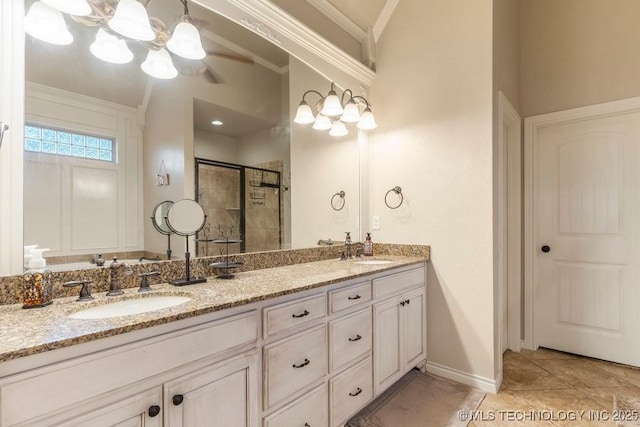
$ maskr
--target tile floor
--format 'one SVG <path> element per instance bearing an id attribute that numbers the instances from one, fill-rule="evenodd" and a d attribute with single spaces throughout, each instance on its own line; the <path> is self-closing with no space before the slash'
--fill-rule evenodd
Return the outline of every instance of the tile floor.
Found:
<path id="1" fill-rule="evenodd" d="M 498 394 L 487 394 L 473 416 L 476 418 L 468 423 L 471 427 L 490 426 L 640 426 L 640 369 L 544 349 L 535 351 L 525 350 L 519 353 L 507 351 L 504 356 L 504 372 L 502 385 Z M 614 397 L 617 402 L 614 409 Z M 615 409 L 623 409 L 619 413 Z"/>

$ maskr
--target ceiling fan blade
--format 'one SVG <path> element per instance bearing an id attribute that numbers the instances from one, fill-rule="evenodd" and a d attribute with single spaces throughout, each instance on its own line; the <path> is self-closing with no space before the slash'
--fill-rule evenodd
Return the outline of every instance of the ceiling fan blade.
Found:
<path id="1" fill-rule="evenodd" d="M 205 66 L 203 73 L 202 73 L 207 80 L 208 81 L 213 84 L 219 84 L 224 83 L 222 79 L 209 67 Z"/>
<path id="2" fill-rule="evenodd" d="M 214 56 L 235 61 L 249 64 L 253 64 L 254 62 L 253 58 L 241 55 L 237 55 L 224 53 L 215 51 L 209 51 L 205 51 L 207 55 Z"/>

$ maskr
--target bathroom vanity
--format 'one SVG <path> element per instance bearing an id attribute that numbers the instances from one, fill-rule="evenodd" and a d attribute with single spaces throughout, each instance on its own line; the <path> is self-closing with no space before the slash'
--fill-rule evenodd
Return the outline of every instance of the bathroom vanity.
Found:
<path id="1" fill-rule="evenodd" d="M 190 301 L 168 308 L 133 315 L 99 319 L 73 319 L 68 316 L 93 305 L 110 303 L 100 294 L 93 303 L 76 303 L 74 298 L 62 298 L 46 309 L 21 311 L 17 305 L 0 307 L 5 324 L 0 352 L 0 426 L 50 425 L 73 426 L 125 425 L 154 426 L 340 426 L 412 368 L 426 363 L 426 258 L 389 256 L 379 262 L 326 260 L 239 273 L 233 281 L 208 278 L 208 282 L 179 289 L 166 284 L 152 286 L 153 291 L 140 297 L 130 288 L 120 300 L 162 295 L 190 296 Z"/>

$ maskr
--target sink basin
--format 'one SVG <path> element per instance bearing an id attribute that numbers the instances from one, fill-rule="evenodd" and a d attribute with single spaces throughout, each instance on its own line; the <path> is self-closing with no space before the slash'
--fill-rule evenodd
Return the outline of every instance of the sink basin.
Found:
<path id="1" fill-rule="evenodd" d="M 83 310 L 69 315 L 70 318 L 77 319 L 101 319 L 139 314 L 162 309 L 171 307 L 188 302 L 192 298 L 181 296 L 154 296 L 127 300 L 100 305 Z"/>
<path id="2" fill-rule="evenodd" d="M 378 265 L 389 264 L 393 262 L 392 260 L 384 259 L 361 259 L 354 261 L 355 264 L 368 265 Z"/>

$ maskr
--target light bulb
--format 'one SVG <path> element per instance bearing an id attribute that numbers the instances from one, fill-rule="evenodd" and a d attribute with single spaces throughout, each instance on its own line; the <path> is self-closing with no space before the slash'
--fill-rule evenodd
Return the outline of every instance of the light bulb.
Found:
<path id="1" fill-rule="evenodd" d="M 358 128 L 364 130 L 369 130 L 377 128 L 377 124 L 375 120 L 374 116 L 369 107 L 368 106 L 362 114 L 361 118 L 357 125 Z"/>
<path id="2" fill-rule="evenodd" d="M 334 120 L 333 124 L 329 133 L 332 136 L 339 137 L 344 136 L 348 134 L 348 131 L 344 123 L 339 120 Z"/>
<path id="3" fill-rule="evenodd" d="M 98 58 L 107 62 L 117 64 L 122 64 L 130 62 L 133 58 L 133 54 L 127 46 L 125 41 L 111 34 L 107 33 L 103 28 L 98 29 L 94 43 L 91 44 L 90 49 L 91 53 Z"/>
<path id="4" fill-rule="evenodd" d="M 150 25 L 148 15 L 144 6 L 136 0 L 120 0 L 116 7 L 115 13 L 108 23 L 109 27 L 118 33 L 128 38 L 136 40 L 149 41 L 154 40 L 156 36 Z"/>
<path id="5" fill-rule="evenodd" d="M 342 115 L 340 118 L 341 121 L 347 123 L 353 123 L 358 122 L 361 118 L 358 105 L 352 99 L 345 107 Z"/>
<path id="6" fill-rule="evenodd" d="M 339 99 L 335 91 L 331 90 L 325 99 L 324 98 L 323 107 L 320 114 L 330 117 L 335 117 L 339 116 L 343 114 L 343 109 Z"/>
<path id="7" fill-rule="evenodd" d="M 318 114 L 312 128 L 316 130 L 327 130 L 332 128 L 332 124 L 330 119 L 328 117 L 321 114 Z"/>
<path id="8" fill-rule="evenodd" d="M 49 43 L 59 45 L 67 45 L 73 42 L 73 37 L 67 27 L 63 16 L 61 12 L 40 1 L 36 1 L 30 8 L 24 20 L 24 27 L 26 33 L 39 40 Z"/>
<path id="9" fill-rule="evenodd" d="M 202 46 L 200 35 L 197 29 L 192 23 L 188 21 L 188 16 L 182 18 L 181 22 L 177 24 L 170 39 L 167 42 L 165 47 L 175 54 L 188 59 L 196 60 L 205 58 L 206 54 Z"/>
<path id="10" fill-rule="evenodd" d="M 165 48 L 157 50 L 150 50 L 145 61 L 141 65 L 142 70 L 150 76 L 161 79 L 170 79 L 176 77 L 178 73 L 172 62 L 169 52 Z"/>
<path id="11" fill-rule="evenodd" d="M 316 120 L 310 107 L 306 102 L 307 101 L 302 100 L 298 107 L 295 118 L 292 120 L 296 123 L 301 124 L 307 124 L 312 123 Z"/>

